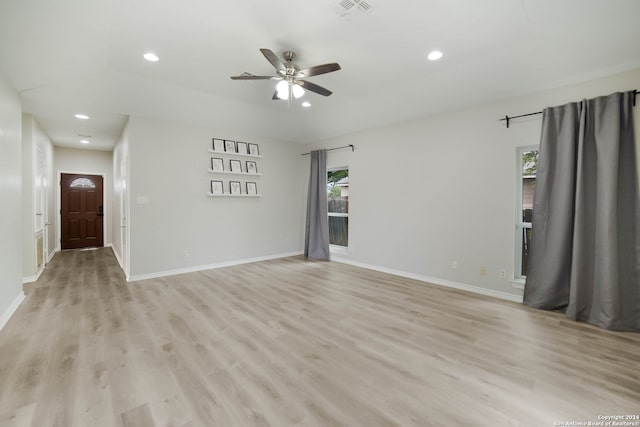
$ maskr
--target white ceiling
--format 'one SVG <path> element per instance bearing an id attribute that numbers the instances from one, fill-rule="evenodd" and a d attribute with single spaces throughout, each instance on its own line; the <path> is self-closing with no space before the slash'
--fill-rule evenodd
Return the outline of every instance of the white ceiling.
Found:
<path id="1" fill-rule="evenodd" d="M 129 114 L 210 126 L 212 117 L 223 115 L 229 124 L 249 126 L 252 134 L 289 141 L 306 142 L 472 105 L 489 102 L 640 66 L 640 0 L 443 0 L 366 0 L 373 8 L 367 13 L 354 13 L 341 18 L 336 11 L 339 0 L 255 0 L 233 1 L 199 0 L 2 0 L 0 7 L 0 67 L 21 94 L 24 111 L 34 114 L 56 145 L 80 148 L 111 149 Z M 281 101 L 271 101 L 276 81 L 233 81 L 228 77 L 247 71 L 256 74 L 273 74 L 273 69 L 257 49 L 268 48 L 279 54 L 290 49 L 299 54 L 295 62 L 303 67 L 338 61 L 343 70 L 308 79 L 335 92 L 327 98 L 309 92 L 305 97 L 313 106 L 308 109 Z M 433 49 L 443 50 L 445 57 L 437 62 L 426 61 L 426 54 Z M 145 51 L 154 51 L 162 58 L 156 64 L 142 60 Z M 91 134 L 92 145 L 80 146 L 78 134 Z M 84 111 L 92 120 L 80 121 L 72 115 Z"/>

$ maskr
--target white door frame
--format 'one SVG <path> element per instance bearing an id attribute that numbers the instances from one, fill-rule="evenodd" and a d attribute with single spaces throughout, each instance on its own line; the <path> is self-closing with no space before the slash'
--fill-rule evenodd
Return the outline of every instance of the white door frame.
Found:
<path id="1" fill-rule="evenodd" d="M 36 274 L 48 264 L 48 226 L 49 222 L 48 215 L 48 191 L 45 185 L 47 178 L 47 165 L 45 153 L 41 147 L 34 145 L 35 152 L 33 182 L 34 187 L 33 196 L 33 220 L 31 228 L 33 233 L 35 261 L 38 259 L 37 246 L 35 242 L 40 234 L 42 238 L 42 264 L 36 267 Z M 37 190 L 38 184 L 37 184 L 39 178 L 40 184 L 39 195 Z M 41 217 L 39 221 L 37 215 Z M 38 213 L 38 206 L 40 211 Z"/>
<path id="2" fill-rule="evenodd" d="M 123 271 L 128 281 L 129 273 L 129 253 L 130 249 L 129 244 L 129 220 L 128 177 L 126 167 L 127 169 L 127 157 L 123 156 L 120 160 L 120 180 L 121 184 L 120 193 L 120 220 L 118 233 L 120 233 L 120 246 L 117 250 L 122 258 L 121 265 Z"/>

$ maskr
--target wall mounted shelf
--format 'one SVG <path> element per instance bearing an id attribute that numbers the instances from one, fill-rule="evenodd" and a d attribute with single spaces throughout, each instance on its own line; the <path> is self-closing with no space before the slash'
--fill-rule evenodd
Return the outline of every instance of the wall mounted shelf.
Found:
<path id="1" fill-rule="evenodd" d="M 260 171 L 260 161 L 261 157 L 258 144 L 216 138 L 212 138 L 212 144 L 208 150 L 210 156 L 210 165 L 207 171 L 211 178 L 209 191 L 205 194 L 209 197 L 244 197 L 259 198 L 263 195 L 258 192 L 259 178 L 263 175 Z"/>
<path id="2" fill-rule="evenodd" d="M 261 176 L 264 174 L 260 173 L 254 173 L 242 172 L 222 171 L 215 171 L 209 168 L 208 172 L 212 174 L 227 174 L 232 175 L 253 176 Z"/>
<path id="3" fill-rule="evenodd" d="M 253 198 L 262 196 L 262 194 L 254 194 L 256 195 L 250 194 L 219 194 L 207 193 L 207 196 L 212 197 L 248 197 Z"/>
<path id="4" fill-rule="evenodd" d="M 239 153 L 221 151 L 217 151 L 209 148 L 208 152 L 214 154 L 229 156 L 246 157 L 259 159 L 263 157 L 262 155 L 254 155 Z"/>

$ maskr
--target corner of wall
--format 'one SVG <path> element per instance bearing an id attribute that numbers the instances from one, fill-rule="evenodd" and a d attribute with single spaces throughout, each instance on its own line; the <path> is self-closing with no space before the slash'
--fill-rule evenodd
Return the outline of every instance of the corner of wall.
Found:
<path id="1" fill-rule="evenodd" d="M 0 224 L 0 277 L 0 324 L 4 325 L 20 303 L 22 292 L 22 218 L 21 211 L 22 201 L 21 196 L 22 186 L 22 108 L 19 95 L 0 69 L 0 183 L 0 201 L 0 216 L 2 220 Z"/>

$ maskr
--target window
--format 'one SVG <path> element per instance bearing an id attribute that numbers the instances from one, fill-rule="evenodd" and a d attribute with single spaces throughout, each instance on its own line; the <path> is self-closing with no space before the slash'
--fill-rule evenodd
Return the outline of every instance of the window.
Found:
<path id="1" fill-rule="evenodd" d="M 539 153 L 537 148 L 528 147 L 518 150 L 518 181 L 517 185 L 518 191 L 516 215 L 517 232 L 516 235 L 516 259 L 515 274 L 516 278 L 526 278 L 528 267 L 529 250 L 531 238 L 534 195 L 538 158 Z"/>
<path id="2" fill-rule="evenodd" d="M 327 174 L 328 217 L 329 223 L 329 244 L 346 248 L 348 244 L 349 194 L 349 175 L 348 168 L 345 167 L 337 169 L 329 170 Z"/>
<path id="3" fill-rule="evenodd" d="M 76 178 L 70 183 L 69 187 L 74 188 L 95 188 L 96 186 L 94 182 L 91 179 L 87 178 Z"/>

